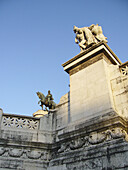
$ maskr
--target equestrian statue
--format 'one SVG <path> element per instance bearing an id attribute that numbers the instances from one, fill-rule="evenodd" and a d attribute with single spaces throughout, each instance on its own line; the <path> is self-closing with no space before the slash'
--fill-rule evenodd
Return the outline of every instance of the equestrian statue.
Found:
<path id="1" fill-rule="evenodd" d="M 49 109 L 55 109 L 56 105 L 56 103 L 52 100 L 54 100 L 50 91 L 49 89 L 48 92 L 48 93 L 46 97 L 45 96 L 43 93 L 39 92 L 37 92 L 37 96 L 38 96 L 40 100 L 39 99 L 38 105 L 39 103 L 42 108 L 43 111 L 43 105 L 45 105 L 45 109 L 46 111 L 48 106 Z"/>

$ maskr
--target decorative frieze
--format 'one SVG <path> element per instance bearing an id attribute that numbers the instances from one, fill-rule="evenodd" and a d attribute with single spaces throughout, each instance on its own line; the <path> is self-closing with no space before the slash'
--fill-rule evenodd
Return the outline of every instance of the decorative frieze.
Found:
<path id="1" fill-rule="evenodd" d="M 44 151 L 38 150 L 40 149 L 36 150 L 37 149 L 33 150 L 25 149 L 21 148 L 23 149 L 17 148 L 12 148 L 0 147 L 0 156 L 6 157 L 8 155 L 10 157 L 20 158 L 27 159 L 32 159 L 43 160 L 47 160 L 48 162 L 49 158 L 49 154 L 48 152 L 43 150 Z"/>
<path id="2" fill-rule="evenodd" d="M 73 139 L 73 140 L 66 143 L 62 143 L 60 149 L 59 148 L 58 153 L 65 152 L 70 151 L 68 150 L 73 150 L 78 149 L 84 147 L 86 147 L 90 145 L 95 145 L 101 143 L 105 141 L 121 138 L 125 138 L 127 134 L 126 131 L 121 128 L 112 128 L 114 129 L 107 130 L 103 132 L 95 132 L 91 133 L 87 136 L 76 138 L 78 139 Z"/>

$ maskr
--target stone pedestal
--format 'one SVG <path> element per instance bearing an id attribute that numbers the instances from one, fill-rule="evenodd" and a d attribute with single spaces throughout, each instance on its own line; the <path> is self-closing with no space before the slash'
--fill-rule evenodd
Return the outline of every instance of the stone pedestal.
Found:
<path id="1" fill-rule="evenodd" d="M 102 42 L 102 43 L 97 44 L 86 50 L 82 52 L 73 58 L 62 65 L 63 66 L 65 71 L 70 75 L 70 116 L 71 122 L 87 119 L 85 120 L 101 115 L 111 112 L 115 110 L 113 100 L 110 82 L 109 74 L 109 70 L 108 66 L 111 65 L 120 65 L 121 63 L 120 61 L 108 46 L 107 44 Z"/>
<path id="2" fill-rule="evenodd" d="M 42 117 L 43 117 L 43 116 L 48 114 L 48 111 L 40 110 L 36 111 L 38 112 L 33 113 L 33 117 L 39 117 L 37 118 Z"/>

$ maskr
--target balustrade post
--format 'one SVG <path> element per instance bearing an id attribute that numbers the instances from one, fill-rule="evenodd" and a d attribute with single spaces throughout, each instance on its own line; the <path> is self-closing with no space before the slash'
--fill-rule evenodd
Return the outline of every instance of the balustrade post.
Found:
<path id="1" fill-rule="evenodd" d="M 53 135 L 53 131 L 55 130 L 54 123 L 55 125 L 54 120 L 54 115 L 53 117 L 54 113 L 52 111 L 51 113 L 51 109 L 48 114 L 47 114 L 42 117 L 40 117 L 39 129 L 38 134 L 38 140 L 39 142 L 48 143 L 53 143 L 54 138 Z"/>
<path id="2" fill-rule="evenodd" d="M 3 113 L 3 111 L 0 107 L 0 128 L 1 126 Z"/>
<path id="3" fill-rule="evenodd" d="M 40 117 L 40 123 L 39 130 L 52 131 L 52 116 L 49 114 L 46 115 L 42 117 Z"/>

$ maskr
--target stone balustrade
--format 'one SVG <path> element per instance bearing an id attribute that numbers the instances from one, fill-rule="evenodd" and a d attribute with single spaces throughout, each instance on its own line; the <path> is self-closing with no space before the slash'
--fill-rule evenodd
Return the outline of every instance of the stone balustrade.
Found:
<path id="1" fill-rule="evenodd" d="M 38 129 L 39 125 L 39 120 L 38 118 L 28 117 L 24 116 L 26 117 L 19 115 L 3 114 L 2 119 L 1 125 L 2 127 L 15 128 L 28 129 L 32 129 L 30 130 L 34 129 L 34 130 Z"/>
<path id="2" fill-rule="evenodd" d="M 120 66 L 120 70 L 123 76 L 124 76 L 128 75 L 128 61 L 126 62 L 121 65 Z"/>
<path id="3" fill-rule="evenodd" d="M 53 115 L 51 112 L 49 115 L 45 115 L 42 117 L 33 117 L 21 115 L 7 114 L 2 111 L 0 113 L 0 129 L 2 133 L 1 134 L 1 138 L 5 140 L 6 139 L 10 140 L 23 141 L 39 142 L 46 143 L 52 143 L 53 139 L 52 128 L 52 121 Z"/>

